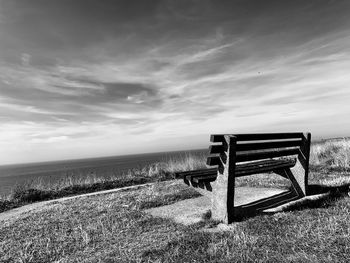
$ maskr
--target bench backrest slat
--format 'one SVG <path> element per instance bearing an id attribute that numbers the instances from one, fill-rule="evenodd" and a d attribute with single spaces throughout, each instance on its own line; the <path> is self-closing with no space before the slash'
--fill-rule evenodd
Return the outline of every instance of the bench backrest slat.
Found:
<path id="1" fill-rule="evenodd" d="M 302 145 L 302 143 L 301 138 L 300 140 L 286 141 L 262 142 L 250 143 L 237 144 L 236 149 L 238 151 L 245 151 L 256 150 L 271 149 L 276 148 L 293 147 L 297 147 Z"/>
<path id="2" fill-rule="evenodd" d="M 236 153 L 236 162 L 243 162 L 257 160 L 266 159 L 285 156 L 297 155 L 301 152 L 300 151 L 299 149 L 279 149 L 275 150 L 264 151 L 246 152 L 240 152 Z M 216 165 L 220 165 L 220 162 L 224 164 L 226 164 L 226 160 L 221 157 L 226 156 L 222 154 L 222 155 L 209 156 L 207 159 L 207 165 L 211 166 Z"/>
<path id="3" fill-rule="evenodd" d="M 241 162 L 257 160 L 264 159 L 279 157 L 285 156 L 296 155 L 300 153 L 299 149 L 276 149 L 278 150 L 273 150 L 258 152 L 238 152 L 236 155 L 236 162 Z"/>
<path id="4" fill-rule="evenodd" d="M 271 133 L 251 134 L 231 134 L 237 138 L 237 141 L 247 141 L 266 140 L 270 140 L 287 139 L 291 139 L 302 138 L 303 134 L 304 133 Z M 211 135 L 210 140 L 212 142 L 222 142 L 223 139 L 225 134 L 213 134 L 215 135 Z"/>

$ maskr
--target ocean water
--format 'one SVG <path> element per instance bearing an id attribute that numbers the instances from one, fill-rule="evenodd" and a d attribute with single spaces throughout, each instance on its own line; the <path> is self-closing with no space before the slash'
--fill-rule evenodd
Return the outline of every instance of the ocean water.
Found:
<path id="1" fill-rule="evenodd" d="M 181 151 L 143 154 L 119 156 L 109 157 L 59 161 L 38 163 L 7 165 L 0 166 L 0 195 L 7 195 L 16 184 L 20 184 L 37 179 L 54 181 L 69 176 L 75 176 L 84 177 L 92 174 L 101 177 L 117 176 L 127 172 L 131 169 L 139 169 L 153 163 L 162 162 L 166 161 L 172 158 L 180 158 L 187 154 L 196 155 L 201 155 L 207 153 L 207 149 L 200 149 L 202 150 Z"/>

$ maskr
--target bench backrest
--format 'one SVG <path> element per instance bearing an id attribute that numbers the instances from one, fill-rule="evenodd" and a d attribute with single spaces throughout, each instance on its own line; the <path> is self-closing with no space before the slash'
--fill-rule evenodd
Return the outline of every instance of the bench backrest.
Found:
<path id="1" fill-rule="evenodd" d="M 210 146 L 210 155 L 207 160 L 207 165 L 213 166 L 218 164 L 220 174 L 228 164 L 228 159 L 231 166 L 241 162 L 261 160 L 278 157 L 297 155 L 300 162 L 305 169 L 308 169 L 311 133 L 262 133 L 260 134 L 219 134 L 211 135 L 210 141 L 215 144 Z"/>

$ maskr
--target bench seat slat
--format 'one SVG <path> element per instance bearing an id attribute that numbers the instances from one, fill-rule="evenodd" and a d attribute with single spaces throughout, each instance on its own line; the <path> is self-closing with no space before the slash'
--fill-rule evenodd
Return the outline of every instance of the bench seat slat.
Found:
<path id="1" fill-rule="evenodd" d="M 189 175 L 198 175 L 198 176 L 210 174 L 217 173 L 217 168 L 208 168 L 210 169 L 205 169 L 193 170 L 182 172 L 175 173 L 175 177 L 178 178 L 183 178 Z"/>
<path id="2" fill-rule="evenodd" d="M 210 182 L 215 181 L 217 177 L 217 173 L 216 173 L 214 174 L 213 174 L 205 176 L 192 177 L 191 179 L 196 183 L 206 182 Z"/>

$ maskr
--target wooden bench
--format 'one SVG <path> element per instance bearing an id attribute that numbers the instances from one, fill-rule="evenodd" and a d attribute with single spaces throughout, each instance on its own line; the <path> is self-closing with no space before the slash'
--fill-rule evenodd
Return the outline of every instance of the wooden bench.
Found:
<path id="1" fill-rule="evenodd" d="M 212 218 L 226 223 L 230 223 L 246 214 L 253 213 L 285 203 L 302 197 L 307 195 L 307 189 L 311 133 L 263 133 L 261 134 L 219 134 L 211 135 L 210 139 L 213 144 L 210 147 L 210 155 L 207 160 L 207 165 L 215 168 L 213 168 L 182 172 L 177 174 L 177 178 L 183 178 L 184 182 L 193 187 L 202 194 L 209 196 L 212 201 Z M 291 181 L 291 189 L 282 193 L 247 204 L 239 206 L 235 206 L 235 178 L 245 176 L 262 173 L 269 173 L 273 172 L 286 178 Z"/>

